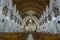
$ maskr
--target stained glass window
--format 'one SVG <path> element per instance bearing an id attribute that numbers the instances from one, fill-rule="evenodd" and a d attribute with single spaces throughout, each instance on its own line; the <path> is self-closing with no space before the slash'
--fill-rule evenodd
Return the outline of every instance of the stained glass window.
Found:
<path id="1" fill-rule="evenodd" d="M 3 22 L 6 20 L 2 19 L 2 23 Z"/>
<path id="2" fill-rule="evenodd" d="M 11 19 L 13 20 L 13 13 L 11 13 L 10 18 Z"/>
<path id="3" fill-rule="evenodd" d="M 56 18 L 58 14 L 59 16 L 59 10 L 56 4 L 57 3 L 53 3 L 53 10 L 55 14 L 55 16 Z"/>
<path id="4" fill-rule="evenodd" d="M 58 24 L 60 24 L 60 21 L 58 21 Z"/>
<path id="5" fill-rule="evenodd" d="M 3 13 L 4 13 L 6 17 L 8 10 L 7 6 L 6 5 L 3 9 Z"/>
<path id="6" fill-rule="evenodd" d="M 17 18 L 15 14 L 15 23 L 17 20 Z"/>
<path id="7" fill-rule="evenodd" d="M 51 13 L 49 13 L 48 18 L 49 21 L 52 20 Z"/>

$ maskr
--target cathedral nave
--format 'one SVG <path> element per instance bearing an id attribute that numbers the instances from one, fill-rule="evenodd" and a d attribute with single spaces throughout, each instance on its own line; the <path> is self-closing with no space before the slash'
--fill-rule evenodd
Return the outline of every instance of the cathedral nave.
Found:
<path id="1" fill-rule="evenodd" d="M 60 0 L 0 0 L 0 40 L 60 40 Z"/>

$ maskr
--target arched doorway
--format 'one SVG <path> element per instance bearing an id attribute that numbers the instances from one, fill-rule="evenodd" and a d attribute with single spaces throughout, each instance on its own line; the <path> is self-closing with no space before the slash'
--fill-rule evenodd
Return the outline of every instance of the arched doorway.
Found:
<path id="1" fill-rule="evenodd" d="M 37 18 L 34 16 L 27 16 L 23 19 L 23 23 L 22 23 L 24 30 L 29 31 L 33 31 L 37 30 L 38 26 L 39 28 L 39 23 Z"/>

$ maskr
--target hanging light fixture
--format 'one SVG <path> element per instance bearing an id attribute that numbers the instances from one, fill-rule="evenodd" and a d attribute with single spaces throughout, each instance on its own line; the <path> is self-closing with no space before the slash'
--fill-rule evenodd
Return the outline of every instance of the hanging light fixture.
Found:
<path id="1" fill-rule="evenodd" d="M 30 19 L 29 22 L 32 22 L 32 19 Z"/>
<path id="2" fill-rule="evenodd" d="M 9 20 L 9 17 L 8 16 L 5 18 Z"/>
<path id="3" fill-rule="evenodd" d="M 25 28 L 23 26 L 22 24 L 22 28 Z"/>
<path id="4" fill-rule="evenodd" d="M 43 24 L 46 25 L 46 23 Z"/>
<path id="5" fill-rule="evenodd" d="M 48 23 L 50 22 L 48 21 L 47 21 Z"/>
<path id="6" fill-rule="evenodd" d="M 17 22 L 16 23 L 17 25 Z"/>
<path id="7" fill-rule="evenodd" d="M 55 20 L 57 18 L 53 17 L 52 16 L 52 20 Z"/>
<path id="8" fill-rule="evenodd" d="M 14 20 L 11 21 L 14 22 Z"/>

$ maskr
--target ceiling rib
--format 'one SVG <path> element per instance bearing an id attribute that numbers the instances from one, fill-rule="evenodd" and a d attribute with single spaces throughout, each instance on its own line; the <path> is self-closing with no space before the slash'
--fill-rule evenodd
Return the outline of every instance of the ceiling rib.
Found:
<path id="1" fill-rule="evenodd" d="M 43 10 L 45 10 L 47 4 L 48 6 L 49 4 L 49 0 L 13 0 L 13 6 L 15 3 L 17 7 L 17 11 L 18 9 L 20 13 L 21 11 L 20 15 L 21 14 L 23 18 L 24 15 L 24 17 L 28 15 L 23 12 L 26 12 L 27 10 L 31 10 L 29 9 L 36 11 L 34 12 L 38 12 L 33 16 L 36 16 L 38 18 L 43 14 Z"/>

